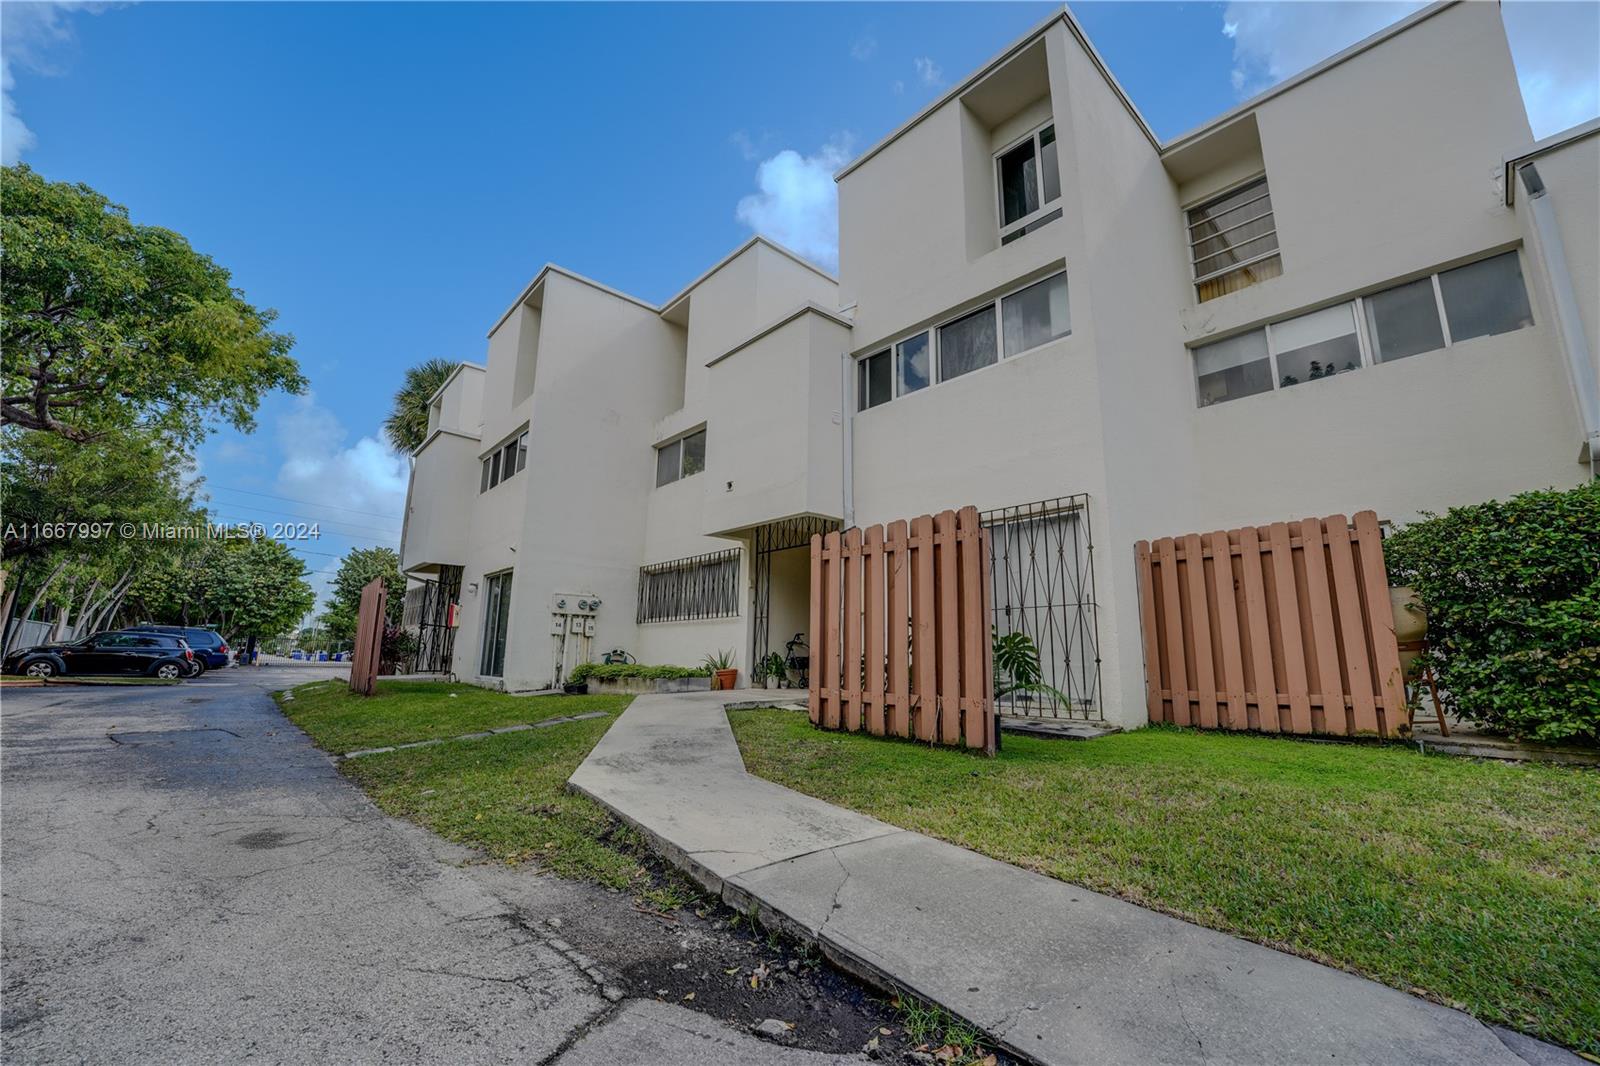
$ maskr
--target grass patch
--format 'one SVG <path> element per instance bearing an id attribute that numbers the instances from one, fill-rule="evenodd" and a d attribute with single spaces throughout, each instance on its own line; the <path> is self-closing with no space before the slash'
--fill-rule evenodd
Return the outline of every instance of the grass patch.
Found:
<path id="1" fill-rule="evenodd" d="M 680 904 L 687 892 L 670 879 L 658 885 L 646 865 L 647 850 L 638 835 L 585 797 L 567 792 L 566 781 L 633 697 L 629 696 L 565 696 L 517 697 L 465 685 L 436 682 L 380 681 L 376 695 L 368 699 L 350 693 L 346 682 L 330 681 L 298 686 L 292 700 L 279 700 L 284 713 L 326 750 L 338 752 L 461 735 L 496 727 L 603 710 L 608 716 L 484 738 L 371 755 L 341 762 L 340 771 L 360 785 L 385 813 L 414 821 L 448 840 L 476 848 L 492 859 L 514 865 L 531 862 L 558 875 L 601 883 L 613 888 L 649 892 L 648 904 L 664 910 Z"/>
<path id="2" fill-rule="evenodd" d="M 803 792 L 1034 870 L 1334 965 L 1461 1007 L 1478 1017 L 1594 1054 L 1600 1051 L 1600 773 L 1555 766 L 1501 764 L 1419 754 L 1407 748 L 1324 744 L 1156 727 L 1081 743 L 1008 736 L 997 758 L 812 729 L 803 714 L 734 710 L 729 716 L 750 771 Z"/>
<path id="3" fill-rule="evenodd" d="M 643 841 L 587 798 L 566 792 L 566 781 L 610 725 L 611 717 L 559 724 L 548 728 L 345 760 L 340 770 L 360 784 L 385 813 L 413 820 L 448 840 L 476 847 L 495 860 L 513 864 L 532 862 L 559 875 L 594 881 L 623 890 L 644 882 Z"/>
<path id="4" fill-rule="evenodd" d="M 551 717 L 597 711 L 619 713 L 631 700 L 631 696 L 513 696 L 469 685 L 429 681 L 379 681 L 374 697 L 362 697 L 351 692 L 344 681 L 330 679 L 293 688 L 294 700 L 279 700 L 284 713 L 327 751 L 338 753 L 385 745 L 449 737 L 514 724 L 535 722 Z"/>

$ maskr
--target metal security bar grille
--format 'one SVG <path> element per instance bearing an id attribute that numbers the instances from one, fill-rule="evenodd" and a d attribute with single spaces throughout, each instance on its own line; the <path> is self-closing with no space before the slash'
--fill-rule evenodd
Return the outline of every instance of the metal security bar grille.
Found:
<path id="1" fill-rule="evenodd" d="M 413 673 L 450 673 L 456 629 L 450 624 L 450 607 L 459 602 L 463 568 L 456 566 L 442 566 L 437 581 L 426 581 L 422 585 L 408 588 L 405 594 L 402 627 L 417 636 L 417 650 L 406 671 Z"/>
<path id="2" fill-rule="evenodd" d="M 1076 495 L 983 512 L 981 519 L 991 538 L 993 628 L 997 647 L 995 669 L 997 714 L 1089 720 L 1102 719 L 1100 668 L 1091 530 L 1087 494 Z"/>
<path id="3" fill-rule="evenodd" d="M 723 551 L 641 567 L 636 622 L 641 623 L 706 619 L 737 616 L 739 612 L 739 582 L 741 549 L 735 548 Z"/>
<path id="4" fill-rule="evenodd" d="M 778 648 L 773 647 L 770 633 L 772 609 L 772 558 L 775 553 L 800 548 L 809 548 L 812 536 L 839 530 L 841 523 L 837 520 L 812 516 L 798 516 L 775 521 L 755 528 L 752 532 L 753 569 L 751 590 L 752 600 L 752 632 L 751 663 L 761 663 L 772 650 L 780 650 L 786 642 L 787 634 L 780 634 Z M 809 634 L 808 639 L 815 639 L 816 634 Z"/>

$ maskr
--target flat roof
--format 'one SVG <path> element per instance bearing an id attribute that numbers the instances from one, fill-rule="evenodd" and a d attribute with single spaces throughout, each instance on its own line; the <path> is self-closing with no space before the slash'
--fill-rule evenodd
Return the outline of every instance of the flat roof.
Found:
<path id="1" fill-rule="evenodd" d="M 1462 0 L 1439 0 L 1330 57 L 1252 97 L 1199 126 L 1165 142 L 1160 141 L 1066 6 L 1037 25 L 967 77 L 920 110 L 909 119 L 834 174 L 836 182 L 862 165 L 920 123 L 935 111 L 966 92 L 1027 47 L 1059 21 L 1067 27 L 1158 154 L 1164 154 L 1200 139 L 1273 98 L 1357 56 L 1388 39 L 1457 4 Z"/>

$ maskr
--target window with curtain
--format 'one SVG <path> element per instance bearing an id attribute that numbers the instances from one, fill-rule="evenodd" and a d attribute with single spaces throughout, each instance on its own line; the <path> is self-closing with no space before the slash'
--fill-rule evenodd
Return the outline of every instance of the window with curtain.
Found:
<path id="1" fill-rule="evenodd" d="M 1200 406 L 1204 407 L 1250 395 L 1271 391 L 1273 387 L 1272 369 L 1264 330 L 1259 329 L 1195 349 L 1194 356 Z"/>
<path id="2" fill-rule="evenodd" d="M 995 305 L 987 305 L 978 310 L 938 328 L 938 340 L 940 356 L 939 371 L 940 381 L 948 380 L 997 362 L 997 338 Z"/>
<path id="3" fill-rule="evenodd" d="M 1198 300 L 1202 302 L 1236 291 L 1281 274 L 1282 269 L 1268 183 L 1263 177 L 1189 210 L 1187 214 L 1189 243 Z"/>

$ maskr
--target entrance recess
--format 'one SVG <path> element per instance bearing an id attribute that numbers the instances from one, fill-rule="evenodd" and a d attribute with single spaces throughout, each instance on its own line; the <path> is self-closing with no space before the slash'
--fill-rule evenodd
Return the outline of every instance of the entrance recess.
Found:
<path id="1" fill-rule="evenodd" d="M 754 527 L 751 534 L 752 594 L 751 665 L 758 664 L 773 650 L 781 651 L 787 641 L 807 627 L 810 595 L 809 572 L 810 541 L 813 534 L 824 534 L 841 529 L 839 520 L 807 515 L 788 518 Z M 783 627 L 774 632 L 774 624 Z"/>

